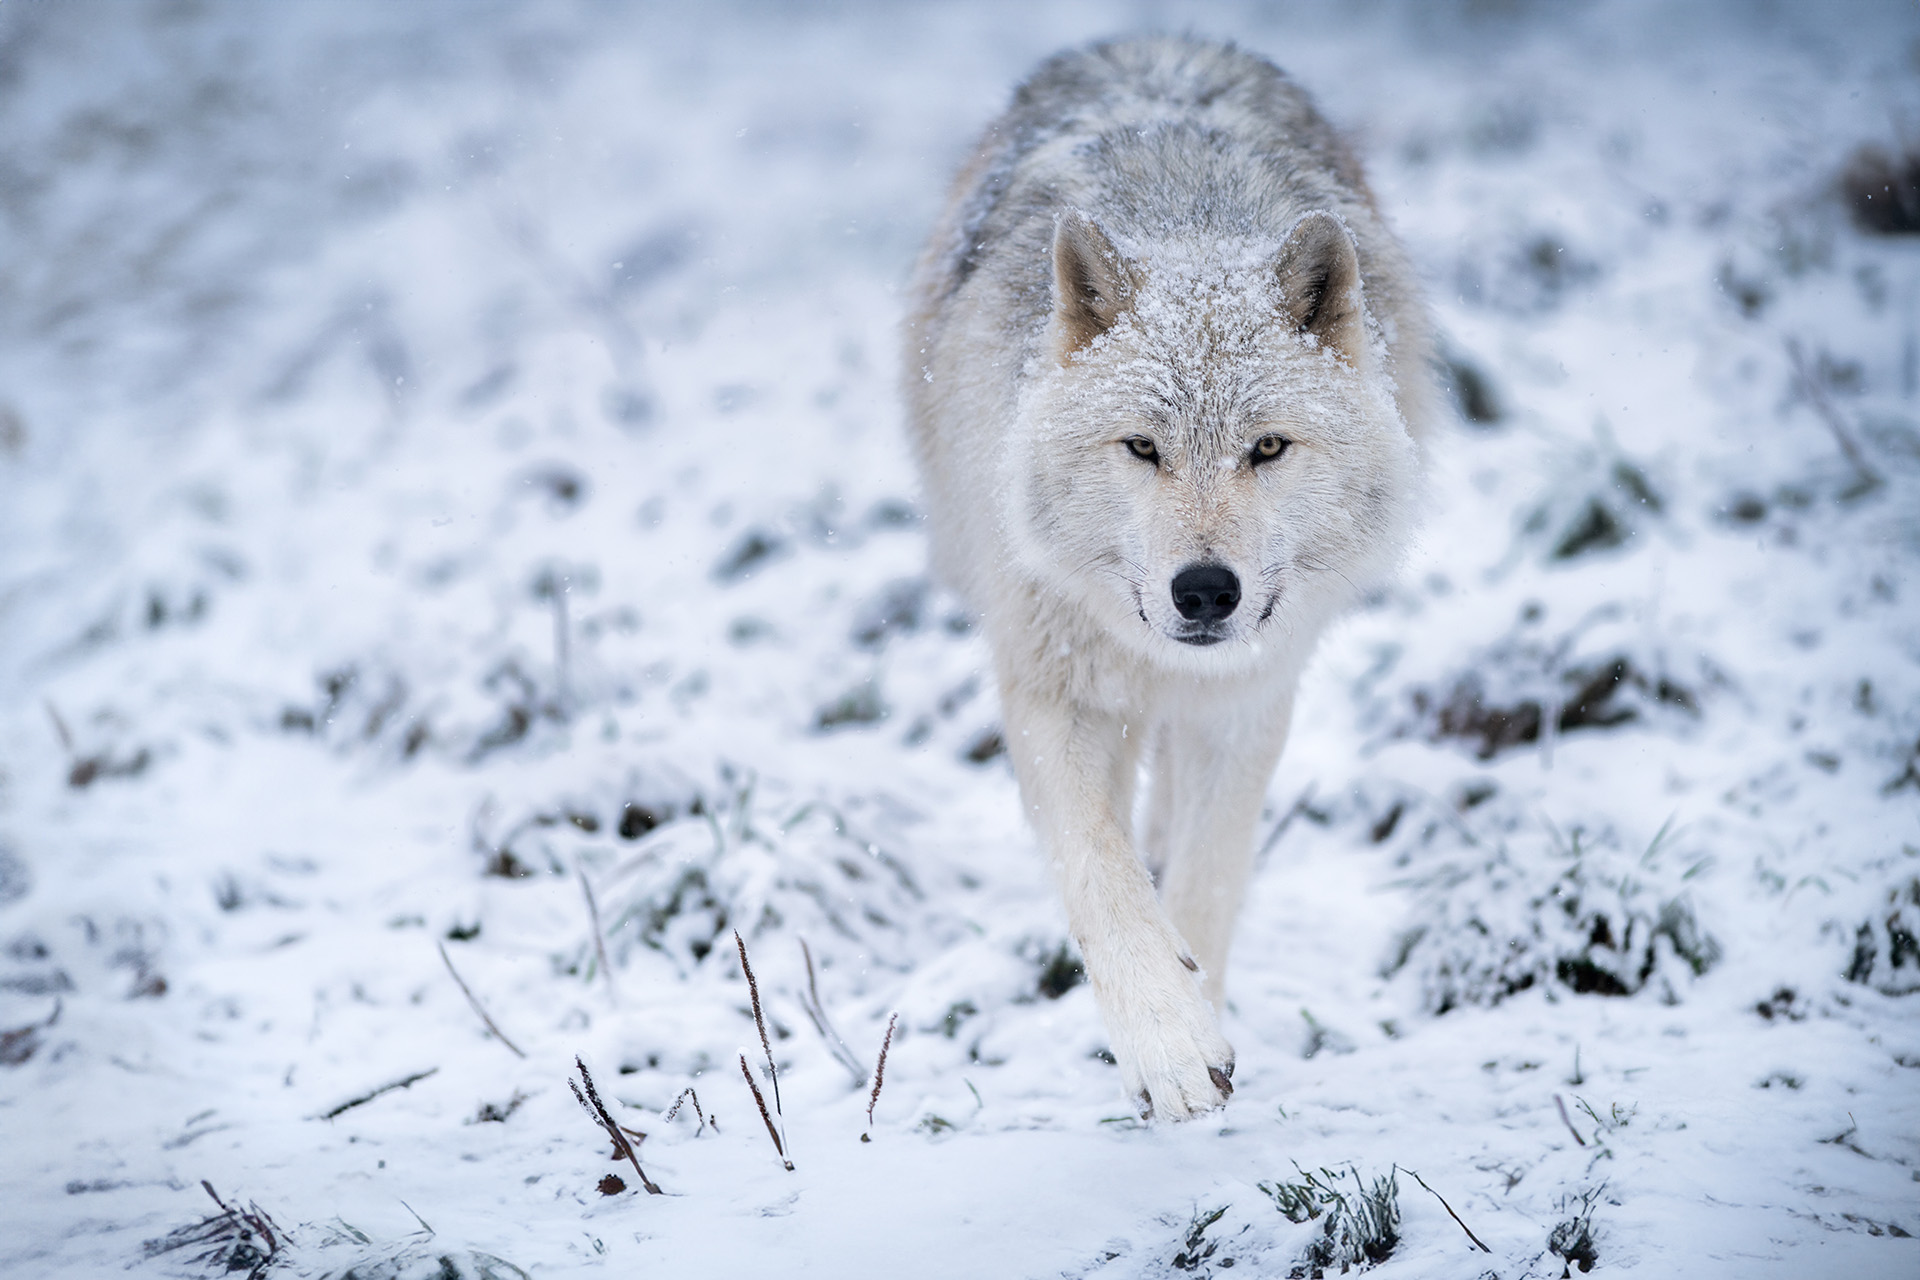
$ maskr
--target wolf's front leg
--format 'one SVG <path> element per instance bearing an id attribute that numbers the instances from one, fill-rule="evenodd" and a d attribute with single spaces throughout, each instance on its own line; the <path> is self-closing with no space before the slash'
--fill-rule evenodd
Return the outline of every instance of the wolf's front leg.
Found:
<path id="1" fill-rule="evenodd" d="M 1196 963 L 1162 908 L 1129 834 L 1131 785 L 1141 725 L 1124 735 L 1121 715 L 1003 681 L 1003 706 L 1010 752 L 1029 814 L 1041 834 L 1128 1092 L 1148 1114 L 1180 1120 L 1221 1105 L 1230 1093 L 1233 1055 L 1200 988 Z"/>
<path id="2" fill-rule="evenodd" d="M 1220 707 L 1202 718 L 1191 715 L 1168 722 L 1157 737 L 1151 825 L 1163 833 L 1165 865 L 1160 882 L 1166 911 L 1204 970 L 1204 993 L 1217 1008 L 1225 1008 L 1225 975 L 1232 936 L 1252 868 L 1255 831 L 1266 789 L 1284 745 L 1291 712 L 1290 697 L 1265 702 L 1250 696 L 1234 707 Z"/>

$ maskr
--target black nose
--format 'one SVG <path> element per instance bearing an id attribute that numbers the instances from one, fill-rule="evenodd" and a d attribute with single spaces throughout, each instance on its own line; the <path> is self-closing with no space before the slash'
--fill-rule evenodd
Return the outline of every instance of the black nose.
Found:
<path id="1" fill-rule="evenodd" d="M 1236 575 L 1222 564 L 1205 564 L 1186 567 L 1172 580 L 1172 595 L 1176 609 L 1186 620 L 1210 623 L 1224 619 L 1233 613 L 1240 599 L 1240 586 Z"/>

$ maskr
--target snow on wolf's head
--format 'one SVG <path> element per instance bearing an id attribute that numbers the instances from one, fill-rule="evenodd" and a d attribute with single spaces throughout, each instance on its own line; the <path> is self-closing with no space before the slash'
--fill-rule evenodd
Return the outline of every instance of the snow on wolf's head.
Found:
<path id="1" fill-rule="evenodd" d="M 1041 580 L 1090 606 L 1109 632 L 1148 657 L 1197 671 L 1233 669 L 1258 656 L 1268 635 L 1311 634 L 1397 555 L 1415 476 L 1416 449 L 1397 408 L 1379 336 L 1367 315 L 1354 242 L 1342 222 L 1329 213 L 1307 213 L 1280 242 L 1166 240 L 1117 246 L 1090 218 L 1071 210 L 1058 217 L 1053 243 L 1053 307 L 1040 352 L 1025 375 L 1003 514 L 1022 560 Z"/>

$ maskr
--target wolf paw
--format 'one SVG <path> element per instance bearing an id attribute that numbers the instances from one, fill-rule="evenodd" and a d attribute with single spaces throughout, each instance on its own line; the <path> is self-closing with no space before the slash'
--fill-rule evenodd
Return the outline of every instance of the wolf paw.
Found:
<path id="1" fill-rule="evenodd" d="M 1160 1084 L 1142 1082 L 1134 1096 L 1137 1110 L 1144 1120 L 1165 1119 L 1184 1121 L 1224 1106 L 1234 1090 L 1231 1081 L 1233 1065 L 1230 1048 L 1227 1058 L 1222 1065 L 1206 1065 L 1203 1077 L 1196 1077 L 1188 1072 L 1164 1072 Z"/>
<path id="2" fill-rule="evenodd" d="M 1113 1051 L 1121 1067 L 1126 1088 L 1144 1116 L 1165 1120 L 1185 1120 L 1224 1105 L 1232 1093 L 1233 1049 L 1218 1030 L 1212 1010 L 1200 993 L 1198 982 L 1183 970 L 1176 981 L 1151 994 L 1136 988 L 1112 1003 L 1108 1019 Z"/>

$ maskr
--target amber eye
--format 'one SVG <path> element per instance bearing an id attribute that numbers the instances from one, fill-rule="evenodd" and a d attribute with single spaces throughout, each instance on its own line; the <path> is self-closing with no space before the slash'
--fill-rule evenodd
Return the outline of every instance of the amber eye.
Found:
<path id="1" fill-rule="evenodd" d="M 1281 456 L 1289 446 L 1291 442 L 1282 436 L 1275 434 L 1269 434 L 1260 438 L 1254 443 L 1251 453 L 1251 463 L 1256 466 L 1263 462 L 1270 461 Z"/>
<path id="2" fill-rule="evenodd" d="M 1155 445 L 1153 441 L 1143 436 L 1129 437 L 1125 442 L 1130 451 L 1137 457 L 1143 460 L 1157 464 L 1159 456 Z"/>

